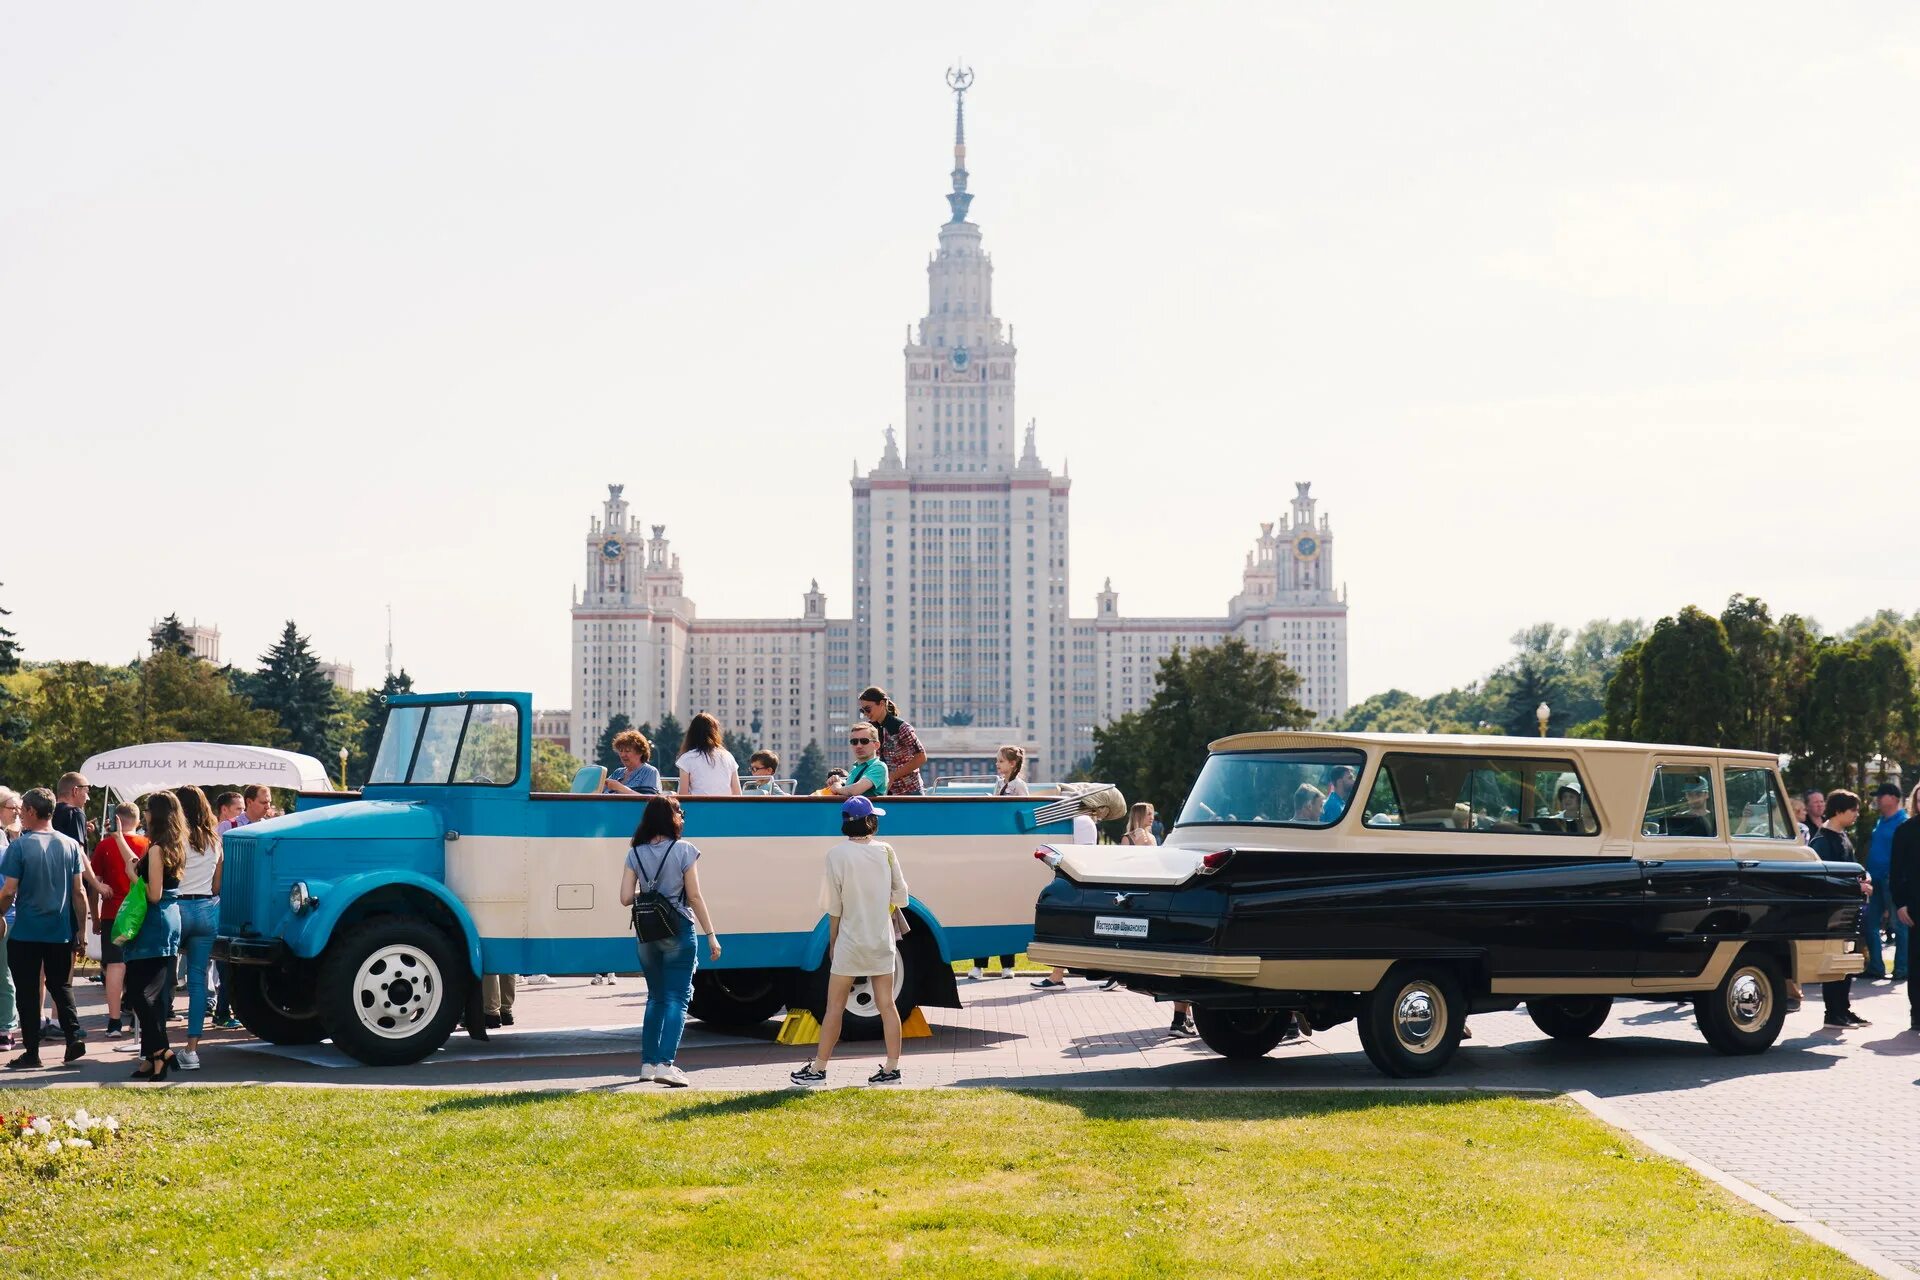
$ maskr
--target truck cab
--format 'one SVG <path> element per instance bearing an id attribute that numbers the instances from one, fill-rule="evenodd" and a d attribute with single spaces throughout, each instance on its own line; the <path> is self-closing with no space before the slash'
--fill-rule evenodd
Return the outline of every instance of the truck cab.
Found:
<path id="1" fill-rule="evenodd" d="M 599 794 L 590 770 L 582 794 L 532 790 L 531 697 L 518 691 L 396 695 L 367 785 L 359 792 L 304 794 L 296 813 L 229 832 L 217 954 L 228 961 L 234 1010 L 253 1034 L 278 1043 L 332 1042 L 364 1063 L 385 1065 L 415 1061 L 435 1051 L 462 1021 L 483 1037 L 477 994 L 481 974 L 591 974 L 636 968 L 635 942 L 618 896 L 623 862 L 647 797 Z M 697 973 L 692 1015 L 723 1025 L 751 1025 L 790 1005 L 824 1013 L 827 924 L 817 905 L 824 852 L 839 836 L 839 801 L 834 797 L 765 795 L 681 797 L 687 839 L 699 847 L 702 888 L 726 945 L 722 960 Z M 1032 901 L 1048 877 L 1031 860 L 1034 837 L 1068 833 L 1071 818 L 1042 815 L 1045 799 L 933 796 L 890 798 L 881 836 L 897 849 L 914 898 L 895 976 L 900 1005 L 958 1006 L 950 960 L 1023 949 L 1031 935 Z M 864 982 L 848 1000 L 848 1027 L 854 1036 L 876 1032 L 880 1018 Z"/>

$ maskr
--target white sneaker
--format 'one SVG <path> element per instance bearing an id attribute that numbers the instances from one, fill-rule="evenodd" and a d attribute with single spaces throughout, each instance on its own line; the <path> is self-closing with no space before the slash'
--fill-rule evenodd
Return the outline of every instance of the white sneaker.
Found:
<path id="1" fill-rule="evenodd" d="M 1012 979 L 1015 975 L 1015 969 L 1011 965 L 1000 970 L 998 977 L 1002 979 Z"/>
<path id="2" fill-rule="evenodd" d="M 525 976 L 521 981 L 522 985 L 531 986 L 553 985 L 554 980 L 550 975 L 542 973 Z"/>
<path id="3" fill-rule="evenodd" d="M 654 1079 L 671 1087 L 687 1087 L 691 1082 L 682 1070 L 672 1063 L 658 1067 Z"/>
<path id="4" fill-rule="evenodd" d="M 970 969 L 967 974 L 968 979 L 974 981 L 982 980 L 983 974 L 982 969 L 976 966 Z"/>
<path id="5" fill-rule="evenodd" d="M 604 976 L 600 974 L 596 974 L 592 977 L 590 985 L 598 986 L 604 984 L 605 980 Z"/>
<path id="6" fill-rule="evenodd" d="M 637 1079 L 646 1083 L 657 1079 L 660 1068 L 657 1064 L 643 1062 L 640 1067 Z"/>
<path id="7" fill-rule="evenodd" d="M 199 1070 L 202 1065 L 198 1052 L 190 1049 L 183 1049 L 178 1052 L 175 1065 L 181 1070 Z"/>
<path id="8" fill-rule="evenodd" d="M 604 974 L 605 985 L 616 985 L 616 975 L 612 973 Z"/>

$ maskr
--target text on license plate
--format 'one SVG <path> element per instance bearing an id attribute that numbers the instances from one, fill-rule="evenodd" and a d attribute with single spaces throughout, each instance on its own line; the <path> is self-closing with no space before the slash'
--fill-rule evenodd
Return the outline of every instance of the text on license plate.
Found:
<path id="1" fill-rule="evenodd" d="M 1097 916 L 1094 921 L 1093 934 L 1098 937 L 1147 938 L 1148 934 L 1149 921 L 1144 918 Z"/>

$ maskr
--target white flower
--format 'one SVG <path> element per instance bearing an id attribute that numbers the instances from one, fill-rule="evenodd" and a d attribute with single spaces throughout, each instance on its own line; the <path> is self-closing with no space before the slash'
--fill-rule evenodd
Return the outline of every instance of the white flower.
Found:
<path id="1" fill-rule="evenodd" d="M 35 1117 L 31 1125 L 32 1132 L 44 1137 L 52 1132 L 52 1125 L 46 1117 Z"/>
<path id="2" fill-rule="evenodd" d="M 70 1148 L 85 1149 L 91 1149 L 94 1145 L 90 1140 L 83 1138 L 67 1139 L 65 1145 Z"/>
<path id="3" fill-rule="evenodd" d="M 84 1107 L 76 1109 L 73 1116 L 73 1121 L 82 1129 L 89 1127 L 90 1118 L 89 1114 Z"/>
<path id="4" fill-rule="evenodd" d="M 116 1118 L 111 1115 L 107 1115 L 101 1123 L 110 1132 L 117 1133 L 119 1126 Z"/>
<path id="5" fill-rule="evenodd" d="M 56 1154 L 61 1150 L 62 1144 L 58 1139 L 48 1142 L 46 1149 L 49 1154 Z"/>

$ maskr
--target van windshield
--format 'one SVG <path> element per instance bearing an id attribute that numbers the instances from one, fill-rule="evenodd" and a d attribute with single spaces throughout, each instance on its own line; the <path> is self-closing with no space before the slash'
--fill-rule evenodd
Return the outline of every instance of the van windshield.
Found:
<path id="1" fill-rule="evenodd" d="M 1319 828 L 1333 825 L 1346 813 L 1365 758 L 1359 750 L 1283 750 L 1216 754 L 1208 759 L 1187 801 L 1177 825 L 1287 825 Z"/>

